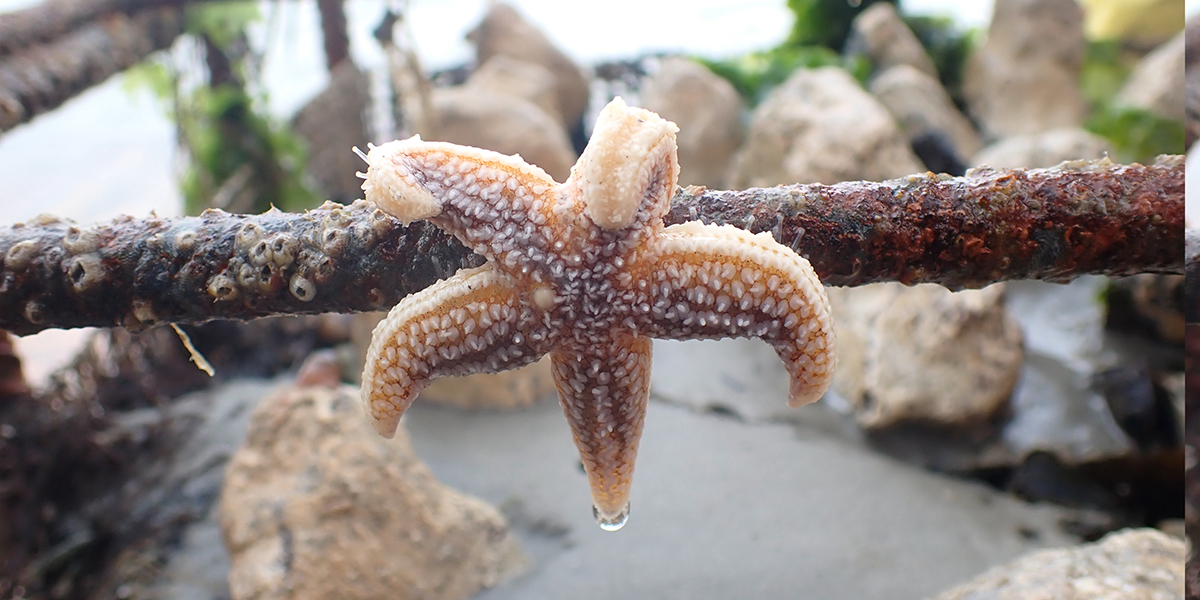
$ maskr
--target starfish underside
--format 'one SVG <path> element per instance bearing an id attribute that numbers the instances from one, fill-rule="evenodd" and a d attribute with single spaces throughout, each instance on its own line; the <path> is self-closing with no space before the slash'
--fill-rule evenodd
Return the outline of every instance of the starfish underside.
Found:
<path id="1" fill-rule="evenodd" d="M 677 339 L 759 337 L 774 347 L 791 375 L 789 404 L 796 406 L 817 400 L 830 385 L 835 361 L 830 309 L 823 289 L 807 261 L 765 233 L 754 235 L 734 227 L 687 223 L 664 228 L 663 219 L 677 184 L 676 126 L 649 111 L 628 107 L 618 97 L 602 111 L 589 144 L 565 183 L 560 184 L 516 156 L 414 138 L 371 148 L 364 188 L 367 199 L 404 222 L 427 218 L 489 260 L 484 266 L 463 271 L 403 300 L 375 329 L 361 382 L 367 413 L 378 433 L 391 438 L 404 411 L 423 388 L 438 377 L 497 371 L 518 367 L 550 354 L 555 382 L 591 487 L 596 519 L 613 530 L 625 522 L 634 462 L 647 407 L 652 338 Z"/>

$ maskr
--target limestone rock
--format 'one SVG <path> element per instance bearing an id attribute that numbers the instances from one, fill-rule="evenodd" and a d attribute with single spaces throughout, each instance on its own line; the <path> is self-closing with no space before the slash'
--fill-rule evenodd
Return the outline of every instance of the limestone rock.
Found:
<path id="1" fill-rule="evenodd" d="M 972 158 L 970 163 L 975 166 L 989 166 L 995 168 L 1042 168 L 1051 167 L 1068 160 L 1092 159 L 1105 157 L 1111 150 L 1109 142 L 1103 138 L 1082 129 L 1073 128 L 1052 130 L 1036 134 L 1015 136 L 999 140 L 985 147 Z"/>
<path id="2" fill-rule="evenodd" d="M 370 83 L 368 75 L 357 68 L 351 60 L 339 62 L 332 71 L 329 85 L 302 109 L 293 119 L 293 125 L 298 134 L 307 142 L 310 156 L 308 170 L 324 197 L 340 203 L 348 203 L 362 196 L 361 181 L 354 173 L 362 169 L 362 160 L 347 150 L 353 147 L 365 148 L 369 139 L 365 119 L 370 102 Z"/>
<path id="3" fill-rule="evenodd" d="M 641 89 L 641 106 L 655 112 L 678 125 L 680 129 L 677 137 L 681 169 L 679 185 L 700 185 L 717 188 L 725 185 L 732 156 L 741 142 L 743 134 L 740 97 L 730 83 L 696 62 L 680 57 L 671 57 L 662 61 L 659 70 L 645 80 Z"/>
<path id="4" fill-rule="evenodd" d="M 1005 309 L 1003 285 L 994 285 L 984 289 L 952 292 L 935 285 L 906 286 L 893 283 L 851 288 L 830 289 L 838 338 L 839 366 L 835 379 L 835 389 L 855 407 L 856 421 L 866 429 L 880 429 L 904 423 L 936 424 L 953 428 L 971 426 L 986 422 L 1006 407 L 1024 359 L 1021 328 Z"/>
<path id="5" fill-rule="evenodd" d="M 988 136 L 999 137 L 1035 133 L 1055 128 L 1080 126 L 1086 115 L 1086 106 L 1079 88 L 1079 77 L 1086 46 L 1083 33 L 1082 12 L 1075 0 L 997 0 L 985 43 L 969 58 L 964 75 L 964 92 L 971 112 Z"/>
<path id="6" fill-rule="evenodd" d="M 556 83 L 554 76 L 549 70 L 537 63 L 516 59 L 506 55 L 495 55 L 472 72 L 465 83 L 466 86 L 493 92 L 508 94 L 522 98 L 540 107 L 551 117 L 561 121 L 562 113 L 559 108 Z M 567 124 L 561 123 L 565 130 Z"/>
<path id="7" fill-rule="evenodd" d="M 730 187 L 738 189 L 796 183 L 834 183 L 847 180 L 884 180 L 924 171 L 923 166 L 912 152 L 890 113 L 846 72 L 836 67 L 798 70 L 757 107 L 752 116 L 747 140 L 736 156 Z"/>
<path id="8" fill-rule="evenodd" d="M 425 139 L 479 147 L 507 154 L 520 154 L 523 159 L 543 169 L 557 181 L 565 181 L 577 157 L 561 124 L 536 105 L 527 100 L 508 94 L 485 91 L 464 86 L 458 87 L 435 89 L 432 96 L 435 118 L 431 126 L 432 131 Z"/>
<path id="9" fill-rule="evenodd" d="M 524 566 L 526 558 L 498 512 L 484 502 L 441 485 L 415 455 L 403 426 L 394 440 L 386 440 L 372 432 L 359 408 L 358 391 L 353 388 L 289 387 L 264 400 L 253 414 L 245 442 L 229 462 L 220 501 L 220 522 L 232 565 L 229 578 L 231 597 L 236 600 L 298 598 L 380 599 L 384 598 L 460 599 L 499 582 Z"/>
<path id="10" fill-rule="evenodd" d="M 958 156 L 971 157 L 982 148 L 980 137 L 968 119 L 957 109 L 941 84 L 937 79 L 910 65 L 900 64 L 883 71 L 870 82 L 870 90 L 892 114 L 910 141 L 932 133 L 940 133 L 951 141 Z M 891 6 L 885 3 L 873 6 Z"/>
<path id="11" fill-rule="evenodd" d="M 1094 543 L 1071 548 L 1034 552 L 1003 566 L 992 569 L 973 580 L 942 593 L 935 600 L 1085 600 L 1101 599 L 1148 600 L 1172 600 L 1184 598 L 1184 563 L 1187 555 L 1185 542 L 1153 529 L 1132 529 L 1115 532 Z"/>
<path id="12" fill-rule="evenodd" d="M 419 401 L 443 404 L 465 409 L 513 409 L 526 407 L 555 396 L 556 389 L 553 381 L 549 358 L 545 357 L 536 363 L 517 369 L 494 373 L 484 373 L 461 377 L 450 377 L 438 379 L 420 393 Z"/>
<path id="13" fill-rule="evenodd" d="M 1182 122 L 1184 120 L 1185 88 L 1185 36 L 1183 31 L 1145 57 L 1129 77 L 1116 98 L 1118 103 L 1148 110 L 1166 118 Z"/>
<path id="14" fill-rule="evenodd" d="M 902 20 L 894 5 L 888 2 L 879 2 L 872 5 L 857 16 L 852 22 L 850 36 L 847 43 L 849 52 L 861 52 L 869 57 L 879 71 L 899 65 L 908 65 L 936 79 L 938 75 L 935 65 L 916 36 Z"/>
<path id="15" fill-rule="evenodd" d="M 559 108 L 562 116 L 561 122 L 572 128 L 580 119 L 587 105 L 589 90 L 587 79 L 580 68 L 550 42 L 546 35 L 524 19 L 513 7 L 495 1 L 491 6 L 479 26 L 468 34 L 468 38 L 476 47 L 476 63 L 482 65 L 496 55 L 505 55 L 513 58 L 538 64 L 549 70 L 554 76 Z"/>

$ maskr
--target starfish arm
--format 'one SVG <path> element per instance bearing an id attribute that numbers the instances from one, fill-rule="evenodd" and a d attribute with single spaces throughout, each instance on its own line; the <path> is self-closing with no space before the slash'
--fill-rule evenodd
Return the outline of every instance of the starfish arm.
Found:
<path id="1" fill-rule="evenodd" d="M 590 484 L 596 519 L 607 528 L 620 528 L 627 516 L 631 480 L 648 401 L 651 349 L 651 339 L 619 333 L 599 340 L 572 343 L 551 352 L 553 376 L 560 395 L 560 400 L 577 446 Z"/>
<path id="2" fill-rule="evenodd" d="M 385 437 L 392 437 L 403 413 L 423 388 L 439 377 L 501 371 L 533 363 L 549 351 L 554 337 L 545 324 L 544 314 L 533 307 L 508 277 L 488 265 L 465 270 L 407 298 L 395 307 L 373 332 L 362 377 L 362 396 L 367 414 L 374 428 Z"/>
<path id="3" fill-rule="evenodd" d="M 363 186 L 366 198 L 406 224 L 416 219 L 428 219 L 463 242 L 470 249 L 490 259 L 501 269 L 511 274 L 528 273 L 544 263 L 554 241 L 543 233 L 556 229 L 555 199 L 560 186 L 541 169 L 525 162 L 517 155 L 510 156 L 487 150 L 442 142 L 427 142 L 415 137 L 372 147 L 367 157 L 368 167 Z"/>
<path id="4" fill-rule="evenodd" d="M 591 487 L 595 516 L 603 529 L 618 530 L 627 519 L 633 469 L 647 409 L 652 337 L 682 339 L 755 336 L 773 345 L 790 374 L 789 405 L 815 401 L 829 388 L 836 360 L 829 306 L 823 288 L 808 262 L 769 236 L 695 222 L 664 228 L 663 218 L 677 183 L 676 126 L 648 111 L 629 107 L 618 97 L 603 110 L 588 146 L 566 182 L 560 185 L 514 156 L 415 138 L 370 149 L 364 187 L 367 199 L 405 222 L 427 218 L 491 260 L 481 269 L 465 271 L 403 301 L 375 331 L 363 376 L 363 399 L 376 431 L 390 438 L 415 395 L 436 377 L 494 371 L 526 364 L 549 352 L 556 387 Z"/>
<path id="5" fill-rule="evenodd" d="M 625 275 L 624 285 L 639 290 L 639 299 L 626 322 L 641 333 L 654 337 L 674 339 L 713 339 L 727 337 L 759 337 L 773 346 L 790 374 L 789 405 L 798 406 L 818 400 L 831 383 L 836 362 L 835 339 L 830 308 L 824 289 L 808 261 L 777 242 L 767 233 L 751 234 L 731 226 L 716 226 L 692 222 L 665 228 L 654 260 L 642 261 L 633 274 Z"/>
<path id="6" fill-rule="evenodd" d="M 645 224 L 659 222 L 666 213 L 677 184 L 679 170 L 676 141 L 677 125 L 648 110 L 628 106 L 618 96 L 601 111 L 588 144 L 572 172 L 566 186 L 582 191 L 583 209 L 596 225 L 606 230 L 629 229 L 628 234 L 641 231 Z"/>

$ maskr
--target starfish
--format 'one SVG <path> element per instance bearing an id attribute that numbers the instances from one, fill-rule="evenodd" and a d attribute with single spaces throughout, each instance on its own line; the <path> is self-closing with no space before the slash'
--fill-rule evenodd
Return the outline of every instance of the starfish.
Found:
<path id="1" fill-rule="evenodd" d="M 621 528 L 628 515 L 632 472 L 648 402 L 652 338 L 701 339 L 753 336 L 772 344 L 790 374 L 789 405 L 797 406 L 815 401 L 828 389 L 836 362 L 829 302 L 809 262 L 765 233 L 754 235 L 736 228 L 692 222 L 666 227 L 662 221 L 678 183 L 676 125 L 649 111 L 627 106 L 618 96 L 600 114 L 587 148 L 562 184 L 516 156 L 415 138 L 370 147 L 363 187 L 367 199 L 405 223 L 426 218 L 488 259 L 482 267 L 464 270 L 402 300 L 374 330 L 362 378 L 362 395 L 369 418 L 379 434 L 391 438 L 404 411 L 424 387 L 436 378 L 516 368 L 550 355 L 554 380 L 591 488 L 594 517 L 607 531 Z"/>

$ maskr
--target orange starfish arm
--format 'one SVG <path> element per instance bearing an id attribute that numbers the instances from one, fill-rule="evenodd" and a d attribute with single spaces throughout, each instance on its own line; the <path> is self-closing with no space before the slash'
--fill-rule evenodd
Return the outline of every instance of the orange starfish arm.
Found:
<path id="1" fill-rule="evenodd" d="M 634 465 L 648 402 L 650 375 L 651 342 L 649 338 L 618 333 L 610 337 L 565 345 L 551 353 L 553 374 L 562 404 L 590 484 L 596 518 L 602 527 L 615 529 L 623 525 L 628 515 L 629 497 Z"/>
<path id="2" fill-rule="evenodd" d="M 545 324 L 544 314 L 533 307 L 507 277 L 489 265 L 465 270 L 410 297 L 395 307 L 373 332 L 362 379 L 362 394 L 366 412 L 375 429 L 385 437 L 392 437 L 402 415 L 420 391 L 436 378 L 510 369 L 534 362 L 549 351 L 555 337 Z"/>
<path id="3" fill-rule="evenodd" d="M 428 219 L 463 242 L 467 247 L 491 260 L 497 267 L 511 273 L 529 273 L 555 252 L 554 240 L 542 234 L 560 227 L 555 206 L 559 185 L 541 169 L 524 162 L 519 156 L 441 142 L 425 142 L 415 136 L 406 140 L 389 142 L 371 149 L 366 158 L 369 166 L 363 186 L 365 198 L 406 224 L 416 219 Z"/>
<path id="4" fill-rule="evenodd" d="M 727 337 L 759 337 L 774 347 L 791 376 L 788 404 L 794 407 L 817 401 L 830 386 L 836 362 L 834 333 L 827 296 L 809 262 L 777 242 L 767 232 L 754 235 L 738 228 L 692 222 L 665 228 L 657 246 L 656 260 L 639 263 L 636 273 L 628 274 L 626 282 L 643 289 L 639 306 L 649 312 L 638 331 L 653 337 L 675 339 L 713 339 Z"/>

